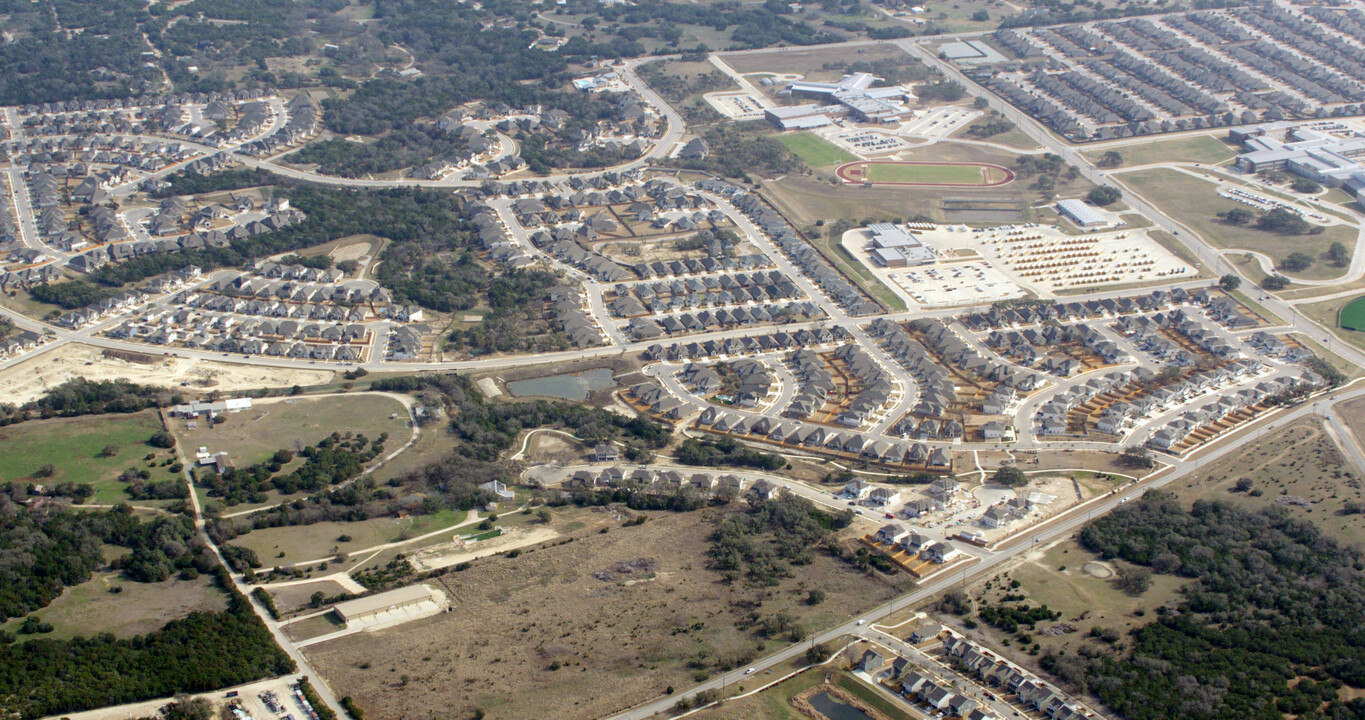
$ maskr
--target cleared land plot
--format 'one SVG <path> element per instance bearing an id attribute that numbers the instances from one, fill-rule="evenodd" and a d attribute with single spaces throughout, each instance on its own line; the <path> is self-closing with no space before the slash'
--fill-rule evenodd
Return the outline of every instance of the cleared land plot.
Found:
<path id="1" fill-rule="evenodd" d="M 178 577 L 158 583 L 141 583 L 121 580 L 115 572 L 97 572 L 85 583 L 67 588 L 50 605 L 32 613 L 55 627 L 52 634 L 20 635 L 20 639 L 31 638 L 68 639 L 78 636 L 91 637 L 105 632 L 121 637 L 130 637 L 156 630 L 169 621 L 196 611 L 216 612 L 227 608 L 226 595 L 212 586 L 210 576 L 203 575 L 194 580 L 183 580 Z M 0 626 L 14 633 L 22 622 L 22 618 L 15 618 Z M 116 594 L 109 591 L 116 587 L 122 589 Z"/>
<path id="2" fill-rule="evenodd" d="M 865 46 L 804 49 L 790 48 L 768 53 L 749 53 L 733 55 L 721 54 L 720 59 L 734 70 L 742 74 L 767 72 L 783 74 L 799 74 L 810 81 L 827 81 L 838 80 L 845 72 L 841 69 L 852 63 L 891 59 L 907 62 L 919 62 L 897 46 L 888 44 L 870 44 Z"/>
<path id="3" fill-rule="evenodd" d="M 331 597 L 348 591 L 337 582 L 330 580 L 318 580 L 320 581 L 267 588 L 275 602 L 277 608 L 283 615 L 296 614 L 309 614 L 318 610 L 310 607 L 310 599 L 313 593 L 322 592 L 325 597 Z"/>
<path id="4" fill-rule="evenodd" d="M 1291 278 L 1326 279 L 1341 276 L 1347 269 L 1332 267 L 1323 256 L 1333 242 L 1341 242 L 1350 247 L 1354 246 L 1357 234 L 1356 228 L 1340 225 L 1326 226 L 1323 232 L 1315 235 L 1286 236 L 1260 230 L 1251 225 L 1235 226 L 1218 222 L 1217 213 L 1248 207 L 1217 194 L 1217 186 L 1210 182 L 1171 169 L 1151 169 L 1122 173 L 1121 179 L 1178 221 L 1192 228 L 1215 246 L 1230 249 L 1245 249 L 1263 253 L 1277 261 L 1294 251 L 1307 252 L 1319 260 L 1300 273 L 1284 273 Z"/>
<path id="5" fill-rule="evenodd" d="M 1219 500 L 1246 508 L 1285 507 L 1291 515 L 1310 521 L 1342 542 L 1358 544 L 1365 539 L 1365 514 L 1341 514 L 1346 502 L 1365 503 L 1360 474 L 1352 469 L 1323 428 L 1321 419 L 1314 417 L 1298 421 L 1288 426 L 1248 437 L 1243 440 L 1245 451 L 1193 474 L 1174 487 L 1183 500 Z M 1365 403 L 1357 401 L 1339 407 L 1349 426 L 1360 428 L 1365 420 Z M 1237 490 L 1237 483 L 1243 480 L 1250 482 L 1245 490 Z"/>
<path id="6" fill-rule="evenodd" d="M 372 440 L 387 431 L 389 438 L 385 443 L 385 455 L 402 446 L 412 435 L 407 425 L 409 415 L 403 404 L 391 397 L 366 392 L 352 395 L 311 398 L 298 397 L 276 400 L 257 400 L 251 410 L 224 415 L 225 422 L 211 426 L 201 422 L 195 430 L 189 430 L 183 421 L 173 422 L 173 429 L 189 453 L 199 446 L 207 446 L 211 452 L 227 451 L 237 466 L 242 467 L 264 460 L 279 449 L 297 450 L 316 443 L 334 432 L 362 434 Z"/>
<path id="7" fill-rule="evenodd" d="M 128 415 L 109 415 L 29 421 L 0 429 L 0 479 L 49 484 L 65 482 L 91 483 L 96 493 L 88 502 L 99 504 L 113 504 L 129 501 L 124 484 L 116 479 L 127 468 L 148 469 L 154 482 L 181 478 L 180 473 L 171 473 L 160 463 L 173 457 L 173 453 L 148 446 L 145 442 L 161 427 L 154 410 Z M 51 476 L 39 478 L 34 475 L 48 463 L 55 469 Z M 103 455 L 104 448 L 110 445 L 118 447 L 117 453 L 108 457 Z M 151 461 L 143 460 L 149 453 L 155 455 Z"/>
<path id="8" fill-rule="evenodd" d="M 327 558 L 339 552 L 351 553 L 350 562 L 361 560 L 367 549 L 425 535 L 462 522 L 467 515 L 464 511 L 448 509 L 436 513 L 399 518 L 383 517 L 354 522 L 325 522 L 308 525 L 288 526 L 258 529 L 234 539 L 231 544 L 251 548 L 265 566 L 278 566 Z M 345 535 L 349 540 L 340 540 Z"/>
<path id="9" fill-rule="evenodd" d="M 1123 162 L 1117 167 L 1133 167 L 1165 162 L 1186 163 L 1217 164 L 1233 158 L 1238 152 L 1226 143 L 1207 135 L 1200 136 L 1119 146 L 1098 150 L 1088 151 L 1083 154 L 1093 162 L 1097 161 L 1109 150 L 1117 151 L 1123 156 Z"/>
<path id="10" fill-rule="evenodd" d="M 807 132 L 777 135 L 775 139 L 800 158 L 808 165 L 812 167 L 832 166 L 857 160 L 855 156 L 841 149 L 817 135 Z"/>
<path id="11" fill-rule="evenodd" d="M 1044 652 L 1076 647 L 1087 642 L 1086 637 L 1092 627 L 1114 628 L 1122 634 L 1129 628 L 1145 625 L 1154 614 L 1155 608 L 1178 599 L 1179 589 L 1185 580 L 1176 576 L 1153 575 L 1151 588 L 1139 596 L 1129 595 L 1118 588 L 1110 575 L 1116 569 L 1072 540 L 1065 540 L 1043 551 L 1030 553 L 1025 560 L 995 581 L 987 580 L 984 584 L 988 589 L 979 586 L 970 594 L 992 605 L 998 605 L 1005 594 L 1023 594 L 1030 605 L 1043 605 L 1062 614 L 1060 621 L 1039 623 L 1034 631 L 1022 626 L 1021 631 L 1032 635 L 1033 641 L 1043 646 Z M 1045 634 L 1048 628 L 1059 624 L 1072 625 L 1077 631 L 1054 635 Z M 998 640 L 1011 636 L 983 622 L 980 628 Z M 1011 581 L 1019 581 L 1019 588 L 1011 588 Z M 1134 615 L 1142 610 L 1144 617 Z"/>
<path id="12" fill-rule="evenodd" d="M 1365 349 L 1365 329 L 1356 330 L 1345 327 L 1343 321 L 1346 315 L 1345 308 L 1354 305 L 1358 307 L 1365 304 L 1365 296 L 1353 299 L 1349 298 L 1325 301 L 1317 303 L 1295 305 L 1298 312 L 1330 329 L 1335 330 L 1334 335 L 1359 348 Z"/>
<path id="13" fill-rule="evenodd" d="M 644 525 L 624 528 L 607 513 L 596 513 L 611 531 L 603 535 L 593 524 L 573 534 L 574 542 L 475 562 L 472 568 L 439 578 L 456 611 L 363 636 L 340 638 L 306 650 L 330 680 L 345 688 L 368 713 L 379 717 L 424 717 L 430 707 L 448 708 L 452 716 L 468 715 L 476 706 L 492 717 L 552 717 L 564 720 L 598 717 L 662 694 L 667 686 L 682 687 L 715 672 L 714 657 L 733 665 L 756 649 L 757 637 L 734 626 L 749 610 L 738 606 L 756 591 L 741 584 L 727 586 L 705 565 L 712 523 L 722 509 L 680 514 L 652 514 Z M 813 564 L 799 568 L 798 580 L 786 580 L 780 588 L 766 589 L 759 615 L 788 612 L 810 630 L 831 625 L 890 596 L 891 588 L 817 552 Z M 639 574 L 601 574 L 627 561 L 650 559 L 653 571 Z M 828 598 L 818 606 L 805 606 L 802 586 L 824 588 Z M 400 672 L 410 677 L 402 692 L 392 692 Z M 701 656 L 705 670 L 690 670 L 687 663 Z"/>
<path id="14" fill-rule="evenodd" d="M 100 348 L 73 343 L 43 352 L 0 372 L 0 395 L 6 402 L 21 403 L 37 398 L 49 389 L 76 377 L 92 380 L 126 379 L 135 383 L 174 388 L 186 384 L 195 390 L 216 390 L 222 393 L 251 389 L 320 385 L 331 381 L 335 373 L 330 370 L 309 370 L 234 364 L 164 356 L 152 363 L 140 363 L 106 357 Z"/>

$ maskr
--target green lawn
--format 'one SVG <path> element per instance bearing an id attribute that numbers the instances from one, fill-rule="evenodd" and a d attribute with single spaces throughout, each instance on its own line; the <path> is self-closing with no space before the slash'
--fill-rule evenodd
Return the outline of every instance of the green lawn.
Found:
<path id="1" fill-rule="evenodd" d="M 868 168 L 868 179 L 872 182 L 917 183 L 940 184 L 984 184 L 984 179 L 981 166 L 963 165 L 898 164 L 882 163 L 869 163 Z"/>
<path id="2" fill-rule="evenodd" d="M 21 639 L 45 638 L 63 640 L 79 636 L 91 637 L 100 633 L 111 633 L 119 637 L 128 637 L 157 630 L 170 620 L 185 616 L 194 611 L 218 612 L 226 608 L 226 596 L 212 585 L 210 575 L 202 575 L 194 580 L 182 580 L 177 575 L 166 581 L 154 583 L 139 583 L 120 579 L 118 572 L 95 572 L 89 581 L 65 589 L 51 604 L 32 613 L 55 627 L 51 634 L 19 635 Z M 0 626 L 14 633 L 22 623 L 22 618 L 14 618 Z M 110 592 L 111 588 L 121 588 L 117 594 Z"/>
<path id="3" fill-rule="evenodd" d="M 144 443 L 162 427 L 153 411 L 127 415 L 109 415 L 29 421 L 0 429 L 0 477 L 7 481 L 26 481 L 47 484 L 65 482 L 90 483 L 96 488 L 91 503 L 112 504 L 128 500 L 122 483 L 117 480 L 118 475 L 130 467 L 149 470 L 152 482 L 180 478 L 159 464 L 173 455 L 169 452 L 150 447 Z M 45 478 L 33 478 L 34 473 L 48 463 L 54 466 L 53 475 Z M 117 446 L 118 452 L 111 457 L 102 456 L 104 448 L 110 445 Z M 154 455 L 152 468 L 143 458 L 150 453 Z"/>
<path id="4" fill-rule="evenodd" d="M 1343 328 L 1355 331 L 1360 331 L 1365 330 L 1365 297 L 1355 299 L 1342 308 L 1339 318 L 1339 325 Z"/>
<path id="5" fill-rule="evenodd" d="M 1132 167 L 1164 162 L 1216 164 L 1233 158 L 1237 153 L 1231 146 L 1211 136 L 1201 135 L 1193 137 L 1128 145 L 1111 148 L 1123 155 L 1123 163 L 1118 167 Z M 1084 155 L 1093 162 L 1098 160 L 1107 150 L 1086 151 Z"/>
<path id="6" fill-rule="evenodd" d="M 1287 236 L 1259 230 L 1252 225 L 1232 226 L 1217 221 L 1217 214 L 1231 209 L 1248 207 L 1217 194 L 1217 187 L 1214 183 L 1170 169 L 1150 169 L 1122 173 L 1119 178 L 1151 202 L 1180 222 L 1192 228 L 1214 246 L 1227 249 L 1244 249 L 1260 252 L 1278 261 L 1293 251 L 1301 251 L 1312 255 L 1319 260 L 1303 272 L 1286 274 L 1289 278 L 1328 279 L 1341 276 L 1346 269 L 1333 267 L 1323 256 L 1332 242 L 1342 242 L 1349 248 L 1354 248 L 1357 231 L 1354 227 L 1339 225 L 1326 227 L 1323 232 L 1315 235 Z"/>
<path id="7" fill-rule="evenodd" d="M 782 134 L 775 137 L 778 141 L 808 165 L 814 168 L 832 166 L 854 161 L 858 158 L 816 135 L 809 132 Z"/>

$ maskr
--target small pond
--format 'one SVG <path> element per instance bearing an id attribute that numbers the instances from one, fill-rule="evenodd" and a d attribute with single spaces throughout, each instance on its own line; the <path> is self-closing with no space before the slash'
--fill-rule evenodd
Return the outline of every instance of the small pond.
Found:
<path id="1" fill-rule="evenodd" d="M 810 697 L 809 702 L 814 709 L 831 720 L 871 720 L 870 716 L 859 709 L 843 703 L 840 699 L 832 696 L 825 692 L 821 692 Z"/>
<path id="2" fill-rule="evenodd" d="M 578 401 L 585 400 L 591 391 L 612 388 L 615 384 L 611 369 L 601 368 L 574 374 L 565 374 L 508 382 L 506 386 L 514 397 L 540 396 Z"/>

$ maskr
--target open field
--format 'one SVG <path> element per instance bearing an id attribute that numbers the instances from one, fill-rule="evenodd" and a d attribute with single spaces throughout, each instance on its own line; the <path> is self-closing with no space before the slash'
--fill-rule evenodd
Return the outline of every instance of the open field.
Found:
<path id="1" fill-rule="evenodd" d="M 1062 614 L 1060 621 L 1039 623 L 1035 631 L 1020 628 L 1046 651 L 1071 650 L 1087 642 L 1085 638 L 1092 627 L 1113 628 L 1121 633 L 1147 623 L 1157 607 L 1177 601 L 1183 578 L 1154 574 L 1151 589 L 1139 596 L 1130 596 L 1116 587 L 1112 578 L 1113 566 L 1083 548 L 1074 540 L 1066 539 L 1045 549 L 1029 552 L 1023 561 L 1004 572 L 975 586 L 970 593 L 980 607 L 983 602 L 997 606 L 1005 594 L 1023 594 L 1030 605 L 1043 605 Z M 982 622 L 977 632 L 993 640 L 992 645 L 1002 647 L 1000 640 L 1010 636 Z M 1037 632 L 1058 623 L 1065 623 L 1076 627 L 1076 632 L 1054 635 Z M 1027 663 L 1027 657 L 1020 651 L 1013 659 Z M 1018 588 L 1011 587 L 1013 581 L 1020 583 Z"/>
<path id="2" fill-rule="evenodd" d="M 1365 330 L 1365 298 L 1356 298 L 1342 307 L 1339 317 L 1339 325 L 1343 328 L 1348 330 L 1359 331 Z"/>
<path id="3" fill-rule="evenodd" d="M 806 716 L 797 711 L 789 702 L 792 697 L 823 682 L 825 669 L 819 668 L 806 671 L 752 696 L 736 700 L 729 700 L 721 706 L 696 713 L 692 717 L 698 720 L 805 720 Z M 768 682 L 766 676 L 756 682 Z"/>
<path id="4" fill-rule="evenodd" d="M 1346 502 L 1365 503 L 1361 478 L 1350 466 L 1325 431 L 1320 417 L 1299 420 L 1288 427 L 1254 435 L 1242 440 L 1246 451 L 1188 476 L 1173 488 L 1183 500 L 1220 500 L 1245 508 L 1286 507 L 1291 515 L 1310 521 L 1342 542 L 1358 544 L 1365 540 L 1365 515 L 1341 513 Z M 1358 402 L 1342 407 L 1342 416 L 1352 427 L 1360 427 L 1365 418 L 1365 406 Z M 1236 484 L 1244 479 L 1251 484 L 1245 491 L 1236 491 Z M 1307 508 L 1297 504 L 1297 498 L 1307 502 Z"/>
<path id="5" fill-rule="evenodd" d="M 839 148 L 815 134 L 808 132 L 786 133 L 775 136 L 775 139 L 811 167 L 826 167 L 851 162 L 857 159 L 854 155 Z"/>
<path id="6" fill-rule="evenodd" d="M 320 580 L 313 582 L 267 588 L 275 603 L 277 609 L 283 617 L 296 613 L 305 614 L 317 611 L 310 607 L 310 599 L 313 593 L 321 592 L 328 597 L 334 596 L 347 591 L 344 587 L 332 580 Z"/>
<path id="7" fill-rule="evenodd" d="M 1118 151 L 1123 157 L 1123 162 L 1117 167 L 1133 167 L 1166 162 L 1216 164 L 1232 159 L 1238 153 L 1234 147 L 1208 134 L 1171 140 L 1151 141 L 1097 150 L 1093 150 L 1082 153 L 1089 160 L 1096 162 L 1109 150 Z"/>
<path id="8" fill-rule="evenodd" d="M 150 632 L 163 626 L 168 621 L 185 616 L 194 611 L 218 612 L 226 608 L 226 596 L 212 585 L 211 576 L 203 575 L 194 580 L 172 579 L 156 583 L 141 583 L 121 580 L 117 572 L 95 572 L 87 582 L 67 588 L 50 605 L 32 613 L 54 626 L 53 634 L 19 635 L 20 638 L 69 639 L 78 636 L 91 637 L 100 633 L 111 633 L 119 637 L 129 637 Z M 14 633 L 24 618 L 14 618 L 0 627 Z M 114 587 L 122 588 L 116 595 L 109 590 Z"/>
<path id="9" fill-rule="evenodd" d="M 93 484 L 96 493 L 88 502 L 99 504 L 113 504 L 128 501 L 124 484 L 116 479 L 127 468 L 148 469 L 152 481 L 180 479 L 180 475 L 160 466 L 161 462 L 174 457 L 173 451 L 160 450 L 145 444 L 149 437 L 162 428 L 154 410 L 128 415 L 110 415 L 29 421 L 0 429 L 0 477 L 7 481 L 25 481 L 46 484 L 68 482 Z M 56 469 L 50 477 L 36 478 L 33 474 L 49 463 Z M 110 457 L 103 457 L 103 449 L 110 445 L 118 446 L 118 452 Z M 153 461 L 143 460 L 147 454 L 153 454 Z M 148 500 L 146 504 L 163 504 Z M 148 467 L 149 461 L 157 467 Z"/>
<path id="10" fill-rule="evenodd" d="M 998 145 L 1002 145 L 1023 150 L 1033 150 L 1041 147 L 1023 131 L 1016 127 L 1003 133 L 983 138 L 975 138 L 967 133 L 972 124 L 968 124 L 955 132 L 949 137 L 967 140 L 977 140 Z"/>
<path id="11" fill-rule="evenodd" d="M 845 65 L 857 62 L 870 62 L 886 59 L 895 59 L 904 62 L 918 62 L 897 46 L 889 44 L 876 44 L 857 48 L 840 47 L 826 48 L 785 48 L 771 52 L 732 54 L 721 54 L 720 59 L 737 72 L 742 74 L 761 73 L 799 74 L 811 81 L 837 81 L 844 73 L 838 68 L 825 69 L 825 64 Z"/>
<path id="12" fill-rule="evenodd" d="M 462 522 L 467 515 L 464 511 L 447 509 L 437 513 L 399 518 L 383 517 L 354 522 L 323 522 L 310 525 L 288 526 L 258 529 L 234 539 L 231 543 L 252 549 L 266 567 L 323 559 L 339 552 L 350 553 L 349 562 L 359 561 L 367 548 L 422 536 Z M 443 536 L 431 540 L 437 542 L 450 539 Z M 343 535 L 352 538 L 347 541 L 339 540 Z M 422 546 L 414 542 L 413 548 Z"/>
<path id="13" fill-rule="evenodd" d="M 1121 179 L 1154 204 L 1180 222 L 1192 228 L 1215 246 L 1230 249 L 1245 249 L 1263 253 L 1278 261 L 1291 252 L 1298 251 L 1307 252 L 1319 260 L 1301 273 L 1284 273 L 1291 278 L 1326 279 L 1342 276 L 1346 269 L 1333 267 L 1322 258 L 1330 245 L 1339 241 L 1353 248 L 1357 234 L 1356 228 L 1333 224 L 1317 235 L 1286 236 L 1259 230 L 1252 225 L 1232 226 L 1217 221 L 1216 214 L 1245 206 L 1218 195 L 1214 184 L 1178 171 L 1166 169 L 1150 169 L 1122 173 Z"/>
<path id="14" fill-rule="evenodd" d="M 734 624 L 749 612 L 737 604 L 757 591 L 742 584 L 727 586 L 705 565 L 711 522 L 727 511 L 714 509 L 681 514 L 649 513 L 644 525 L 624 527 L 609 513 L 592 513 L 594 522 L 571 535 L 573 542 L 478 561 L 469 569 L 439 578 L 457 610 L 362 637 L 344 637 L 306 650 L 334 685 L 346 687 L 367 713 L 382 717 L 424 716 L 428 707 L 444 707 L 457 717 L 481 708 L 492 717 L 553 717 L 568 720 L 597 717 L 661 694 L 667 686 L 681 687 L 716 670 L 710 658 L 728 658 L 730 667 L 757 650 L 757 637 Z M 892 588 L 817 553 L 813 562 L 779 588 L 764 589 L 760 616 L 787 611 L 809 629 L 828 626 L 890 596 Z M 640 574 L 604 573 L 627 561 L 652 560 L 653 570 Z M 805 606 L 802 586 L 825 588 L 828 598 L 817 607 Z M 701 653 L 706 670 L 690 670 L 686 665 Z M 399 672 L 409 677 L 402 693 L 389 692 L 401 682 Z"/>
<path id="15" fill-rule="evenodd" d="M 313 397 L 303 396 L 254 401 L 252 409 L 222 416 L 225 422 L 211 426 L 201 422 L 193 431 L 183 422 L 172 422 L 172 428 L 188 452 L 200 446 L 207 446 L 211 452 L 226 451 L 236 464 L 243 467 L 266 459 L 280 448 L 296 451 L 313 444 L 334 432 L 362 434 L 372 440 L 387 431 L 389 438 L 385 444 L 385 454 L 402 446 L 411 436 L 406 408 L 397 400 L 388 396 L 370 393 L 357 393 L 350 395 Z"/>
<path id="16" fill-rule="evenodd" d="M 160 357 L 150 364 L 105 357 L 99 348 L 73 343 L 35 354 L 26 360 L 0 372 L 0 394 L 7 402 L 22 403 L 39 397 L 49 389 L 75 377 L 97 380 L 127 379 L 133 382 L 160 387 L 176 387 L 186 384 L 193 390 L 216 390 L 225 393 L 248 389 L 319 385 L 330 381 L 334 374 L 331 370 L 291 369 L 201 361 L 180 357 Z"/>

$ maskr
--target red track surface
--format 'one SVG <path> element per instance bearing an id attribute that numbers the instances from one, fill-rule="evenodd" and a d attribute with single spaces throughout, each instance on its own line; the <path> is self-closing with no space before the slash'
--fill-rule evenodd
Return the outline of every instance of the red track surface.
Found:
<path id="1" fill-rule="evenodd" d="M 936 162 L 884 161 L 856 161 L 837 167 L 834 174 L 847 183 L 862 184 L 867 183 L 882 186 L 982 188 L 996 187 L 1010 183 L 1015 179 L 1015 174 L 1007 168 L 989 163 L 963 162 Z M 1004 173 L 1005 180 L 989 183 L 936 183 L 914 182 L 878 182 L 850 177 L 848 171 L 853 168 L 861 166 L 869 166 L 874 164 L 964 166 L 994 168 Z"/>

